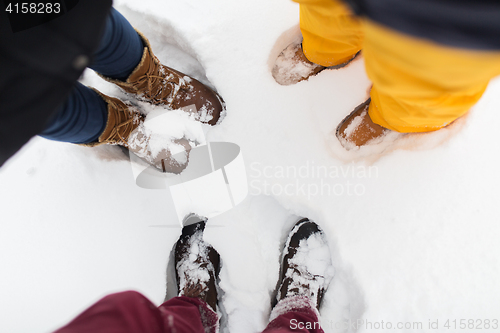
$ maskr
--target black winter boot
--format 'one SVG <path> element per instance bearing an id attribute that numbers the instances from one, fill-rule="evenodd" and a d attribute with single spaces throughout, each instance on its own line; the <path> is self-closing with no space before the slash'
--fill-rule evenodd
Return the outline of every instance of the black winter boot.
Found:
<path id="1" fill-rule="evenodd" d="M 307 296 L 315 306 L 319 310 L 325 292 L 334 274 L 334 270 L 331 259 L 330 251 L 323 233 L 317 224 L 307 219 L 303 219 L 296 223 L 290 233 L 283 252 L 283 258 L 276 293 L 276 297 L 273 301 L 272 308 L 281 300 L 288 297 L 299 296 Z"/>
<path id="2" fill-rule="evenodd" d="M 217 311 L 217 290 L 216 283 L 220 269 L 220 257 L 217 251 L 213 249 L 210 245 L 203 240 L 203 233 L 205 226 L 205 222 L 203 221 L 198 223 L 189 225 L 184 227 L 181 235 L 175 246 L 175 267 L 178 295 L 202 299 L 215 311 Z"/>

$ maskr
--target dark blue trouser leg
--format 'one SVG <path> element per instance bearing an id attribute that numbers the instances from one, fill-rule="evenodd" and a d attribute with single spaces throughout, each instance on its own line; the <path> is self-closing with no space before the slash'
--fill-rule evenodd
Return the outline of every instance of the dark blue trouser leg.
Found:
<path id="1" fill-rule="evenodd" d="M 97 93 L 89 88 L 77 82 L 72 92 L 64 104 L 50 120 L 46 128 L 40 135 L 45 138 L 58 141 L 77 143 L 86 143 L 95 142 L 106 126 L 107 118 L 107 105 Z M 108 77 L 123 80 L 134 70 L 141 60 L 144 46 L 137 33 L 126 19 L 117 11 L 113 9 L 108 17 L 104 34 L 99 47 L 95 53 L 93 61 L 90 68 Z"/>
<path id="2" fill-rule="evenodd" d="M 93 90 L 77 82 L 72 92 L 64 104 L 49 122 L 49 124 L 40 136 L 51 140 L 75 143 L 86 143 L 95 142 L 104 130 L 108 118 L 107 106 L 103 99 Z"/>
<path id="3" fill-rule="evenodd" d="M 112 8 L 111 12 L 107 19 L 105 31 L 99 47 L 95 53 L 92 63 L 89 67 L 102 75 L 116 79 L 125 80 L 140 62 L 143 52 L 143 44 L 139 36 L 130 24 L 119 12 Z"/>

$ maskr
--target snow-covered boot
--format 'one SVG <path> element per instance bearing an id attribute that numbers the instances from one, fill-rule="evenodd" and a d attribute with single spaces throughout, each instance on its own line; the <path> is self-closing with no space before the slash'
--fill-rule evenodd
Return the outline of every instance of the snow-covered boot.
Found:
<path id="1" fill-rule="evenodd" d="M 195 79 L 187 75 L 166 66 L 162 65 L 158 59 L 153 53 L 150 43 L 142 33 L 137 32 L 145 45 L 141 61 L 125 81 L 113 79 L 101 76 L 108 81 L 114 83 L 129 93 L 136 94 L 138 98 L 156 105 L 163 105 L 171 109 L 182 109 L 195 115 L 198 121 L 212 125 L 216 125 L 223 117 L 225 110 L 225 104 L 222 98 L 215 92 L 211 89 Z"/>
<path id="2" fill-rule="evenodd" d="M 127 104 L 116 98 L 110 97 L 101 93 L 96 91 L 106 102 L 108 110 L 108 116 L 106 126 L 104 130 L 96 142 L 87 143 L 81 145 L 89 147 L 93 147 L 105 144 L 118 145 L 125 147 L 130 151 L 157 168 L 163 172 L 180 173 L 187 166 L 188 158 L 188 153 L 191 147 L 187 140 L 182 139 L 175 142 L 178 146 L 180 152 L 175 155 L 183 155 L 182 161 L 173 158 L 171 150 L 167 147 L 161 147 L 151 146 L 149 143 L 151 135 L 145 128 L 144 123 L 144 116 L 134 107 L 128 103 Z"/>
<path id="3" fill-rule="evenodd" d="M 276 81 L 278 83 L 282 85 L 292 85 L 304 80 L 306 80 L 326 69 L 338 69 L 346 66 L 357 56 L 359 52 L 346 62 L 335 66 L 326 67 L 312 62 L 307 59 L 303 51 L 301 42 L 300 44 L 295 42 L 288 45 L 279 55 L 272 70 L 272 74 Z"/>
<path id="4" fill-rule="evenodd" d="M 216 283 L 220 269 L 220 257 L 217 251 L 213 249 L 210 245 L 203 240 L 203 233 L 205 226 L 205 221 L 183 227 L 181 235 L 175 246 L 175 267 L 178 295 L 183 296 L 198 298 L 202 300 L 206 303 L 216 312 L 218 300 L 217 288 Z"/>
<path id="5" fill-rule="evenodd" d="M 347 150 L 372 143 L 377 143 L 387 134 L 389 130 L 377 124 L 373 123 L 368 113 L 368 111 L 371 99 L 368 100 L 355 108 L 353 112 L 346 117 L 337 127 L 336 135 L 341 143 Z"/>
<path id="6" fill-rule="evenodd" d="M 289 235 L 284 249 L 277 289 L 276 294 L 276 298 L 273 303 L 273 307 L 280 301 L 286 298 L 298 296 L 304 296 L 308 298 L 311 304 L 319 310 L 325 292 L 334 275 L 334 270 L 329 249 L 324 234 L 317 224 L 307 219 L 303 219 L 296 223 Z"/>

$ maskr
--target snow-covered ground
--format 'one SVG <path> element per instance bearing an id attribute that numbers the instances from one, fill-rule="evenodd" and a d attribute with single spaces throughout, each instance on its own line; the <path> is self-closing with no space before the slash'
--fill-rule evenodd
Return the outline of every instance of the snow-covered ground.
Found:
<path id="1" fill-rule="evenodd" d="M 154 50 L 163 62 L 214 85 L 227 102 L 228 114 L 222 125 L 209 129 L 207 140 L 233 142 L 241 147 L 247 168 L 250 194 L 245 201 L 234 209 L 210 220 L 204 236 L 222 255 L 221 286 L 225 292 L 223 303 L 229 317 L 228 328 L 231 333 L 260 332 L 267 324 L 270 311 L 270 297 L 278 277 L 280 251 L 288 231 L 299 216 L 307 216 L 319 223 L 328 237 L 337 273 L 325 297 L 321 321 L 326 332 L 355 332 L 356 325 L 345 328 L 346 321 L 359 321 L 358 332 L 387 331 L 389 322 L 394 332 L 468 332 L 500 319 L 500 187 L 498 141 L 500 81 L 493 81 L 481 101 L 462 119 L 436 133 L 407 136 L 380 149 L 367 148 L 357 152 L 345 152 L 333 134 L 336 127 L 346 114 L 366 99 L 370 84 L 364 73 L 362 56 L 344 70 L 326 71 L 308 81 L 287 87 L 276 84 L 269 69 L 279 52 L 297 36 L 298 6 L 290 1 L 172 0 L 120 0 L 115 3 L 118 9 L 151 40 Z M 136 187 L 128 159 L 115 147 L 87 148 L 35 138 L 0 171 L 0 205 L 2 213 L 0 231 L 0 332 L 49 332 L 62 325 L 98 299 L 110 293 L 134 288 L 159 305 L 165 296 L 165 272 L 170 250 L 181 232 L 168 190 L 147 190 Z M 84 75 L 84 82 L 119 98 L 121 93 L 89 71 Z M 469 325 L 460 330 L 461 319 Z"/>

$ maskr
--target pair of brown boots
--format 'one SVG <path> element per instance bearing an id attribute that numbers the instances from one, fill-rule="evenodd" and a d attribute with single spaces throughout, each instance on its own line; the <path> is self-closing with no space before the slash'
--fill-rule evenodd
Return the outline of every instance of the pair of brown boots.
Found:
<path id="1" fill-rule="evenodd" d="M 288 236 L 282 256 L 280 274 L 276 289 L 272 301 L 272 305 L 279 313 L 281 308 L 287 308 L 288 302 L 295 304 L 299 303 L 319 309 L 325 292 L 333 277 L 334 272 L 329 249 L 324 234 L 317 224 L 307 219 L 301 219 L 294 226 Z M 216 312 L 218 302 L 217 283 L 221 260 L 217 251 L 203 240 L 203 232 L 207 221 L 201 221 L 184 227 L 181 235 L 175 246 L 175 266 L 178 295 L 202 299 Z"/>
<path id="2" fill-rule="evenodd" d="M 115 84 L 128 93 L 136 95 L 137 99 L 148 102 L 154 105 L 161 105 L 173 110 L 180 109 L 193 114 L 196 120 L 211 125 L 216 125 L 222 118 L 225 108 L 224 102 L 218 94 L 200 82 L 189 76 L 161 64 L 153 52 L 150 43 L 139 31 L 138 33 L 145 45 L 141 61 L 125 81 L 117 80 L 101 76 L 106 80 Z M 108 119 L 105 129 L 96 142 L 89 143 L 83 145 L 92 147 L 104 144 L 119 145 L 127 148 L 132 152 L 164 172 L 180 173 L 187 165 L 187 158 L 178 160 L 172 157 L 172 152 L 166 147 L 160 150 L 152 150 L 149 144 L 150 135 L 144 126 L 144 115 L 135 107 L 116 98 L 110 97 L 98 92 L 107 104 L 108 110 Z M 175 142 L 184 149 L 186 156 L 191 147 L 189 142 L 183 138 Z"/>
<path id="3" fill-rule="evenodd" d="M 389 130 L 373 122 L 370 117 L 368 112 L 370 104 L 370 99 L 355 108 L 338 126 L 336 132 L 336 136 L 344 147 L 348 150 L 376 142 L 387 134 Z M 301 44 L 291 43 L 278 57 L 272 71 L 273 76 L 278 83 L 282 85 L 291 85 L 307 79 L 317 74 L 326 69 L 338 69 L 346 66 L 360 53 L 358 52 L 347 62 L 331 67 L 325 67 L 311 62 L 305 57 Z"/>

